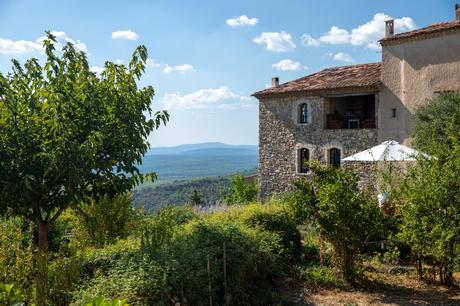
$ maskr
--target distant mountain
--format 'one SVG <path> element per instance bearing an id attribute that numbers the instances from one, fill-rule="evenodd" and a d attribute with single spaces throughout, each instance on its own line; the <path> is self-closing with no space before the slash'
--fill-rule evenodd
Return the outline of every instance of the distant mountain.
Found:
<path id="1" fill-rule="evenodd" d="M 199 151 L 203 153 L 205 149 L 206 150 L 226 149 L 231 150 L 248 150 L 253 153 L 258 154 L 258 145 L 234 145 L 226 144 L 218 142 L 206 142 L 208 143 L 187 144 L 169 147 L 164 147 L 152 148 L 148 151 L 147 155 L 163 155 L 178 154 L 182 154 L 187 152 L 201 150 Z M 209 152 L 205 154 L 209 154 L 210 150 Z"/>
<path id="2" fill-rule="evenodd" d="M 167 181 L 219 176 L 226 176 L 231 174 L 256 169 L 258 164 L 258 146 L 254 145 L 232 145 L 215 142 L 210 143 L 189 144 L 172 147 L 156 148 L 151 149 L 145 157 L 139 171 L 144 173 L 151 172 L 156 172 L 159 180 L 163 182 Z"/>

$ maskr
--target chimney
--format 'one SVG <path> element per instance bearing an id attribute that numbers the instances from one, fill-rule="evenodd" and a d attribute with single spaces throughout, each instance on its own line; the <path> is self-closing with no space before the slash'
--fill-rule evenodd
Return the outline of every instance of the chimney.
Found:
<path id="1" fill-rule="evenodd" d="M 386 38 L 390 37 L 394 35 L 394 20 L 393 19 L 385 21 L 386 25 L 385 38 Z"/>
<path id="2" fill-rule="evenodd" d="M 460 22 L 460 5 L 458 4 L 455 5 L 456 17 L 456 21 L 459 22 Z"/>
<path id="3" fill-rule="evenodd" d="M 272 87 L 278 87 L 279 85 L 279 77 L 272 77 Z"/>

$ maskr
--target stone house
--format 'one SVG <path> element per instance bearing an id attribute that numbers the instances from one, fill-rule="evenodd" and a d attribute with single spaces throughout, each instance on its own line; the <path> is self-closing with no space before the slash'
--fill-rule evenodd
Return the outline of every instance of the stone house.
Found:
<path id="1" fill-rule="evenodd" d="M 319 160 L 339 167 L 342 158 L 363 150 L 387 140 L 395 140 L 402 143 L 408 143 L 413 123 L 413 116 L 415 109 L 440 92 L 460 90 L 460 6 L 456 5 L 456 21 L 433 24 L 427 27 L 404 33 L 394 34 L 394 20 L 386 20 L 386 35 L 380 41 L 382 48 L 382 62 L 363 64 L 325 69 L 321 71 L 280 85 L 278 78 L 273 78 L 271 87 L 253 94 L 259 101 L 259 196 L 262 201 L 275 194 L 289 190 L 292 180 L 309 174 L 304 162 L 310 160 Z"/>

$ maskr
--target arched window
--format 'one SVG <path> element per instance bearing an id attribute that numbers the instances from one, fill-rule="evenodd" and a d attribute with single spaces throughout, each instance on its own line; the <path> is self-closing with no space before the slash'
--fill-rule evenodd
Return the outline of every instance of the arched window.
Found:
<path id="1" fill-rule="evenodd" d="M 300 106 L 299 110 L 300 112 L 300 116 L 299 120 L 301 124 L 309 123 L 308 122 L 308 107 L 307 103 L 302 103 Z"/>
<path id="2" fill-rule="evenodd" d="M 301 148 L 298 152 L 298 172 L 301 173 L 307 173 L 309 170 L 309 165 L 308 165 L 310 158 L 310 152 L 309 150 L 305 148 Z"/>
<path id="3" fill-rule="evenodd" d="M 329 164 L 332 166 L 336 167 L 340 167 L 341 163 L 341 153 L 340 149 L 336 148 L 331 148 L 329 151 Z"/>

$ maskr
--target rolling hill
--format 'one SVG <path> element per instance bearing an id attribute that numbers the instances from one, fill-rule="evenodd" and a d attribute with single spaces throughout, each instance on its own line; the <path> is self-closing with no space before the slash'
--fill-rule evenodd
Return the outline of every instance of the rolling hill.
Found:
<path id="1" fill-rule="evenodd" d="M 158 176 L 158 181 L 168 181 L 207 177 L 224 176 L 230 175 L 239 172 L 250 170 L 256 168 L 258 164 L 258 146 L 254 145 L 231 145 L 220 143 L 204 143 L 200 144 L 194 144 L 182 145 L 174 147 L 156 148 L 151 149 L 146 155 L 140 168 L 141 172 L 145 173 L 150 172 L 156 172 Z"/>
<path id="2" fill-rule="evenodd" d="M 177 147 L 152 148 L 144 158 L 140 169 L 142 173 L 156 172 L 159 180 L 152 184 L 146 184 L 139 186 L 133 190 L 133 202 L 136 207 L 143 206 L 147 212 L 153 212 L 166 205 L 182 205 L 189 201 L 191 193 L 194 189 L 199 191 L 205 203 L 215 202 L 220 199 L 222 191 L 229 188 L 231 175 L 237 174 L 248 175 L 256 173 L 258 162 L 258 145 L 231 145 L 220 143 L 201 143 L 176 146 Z"/>

